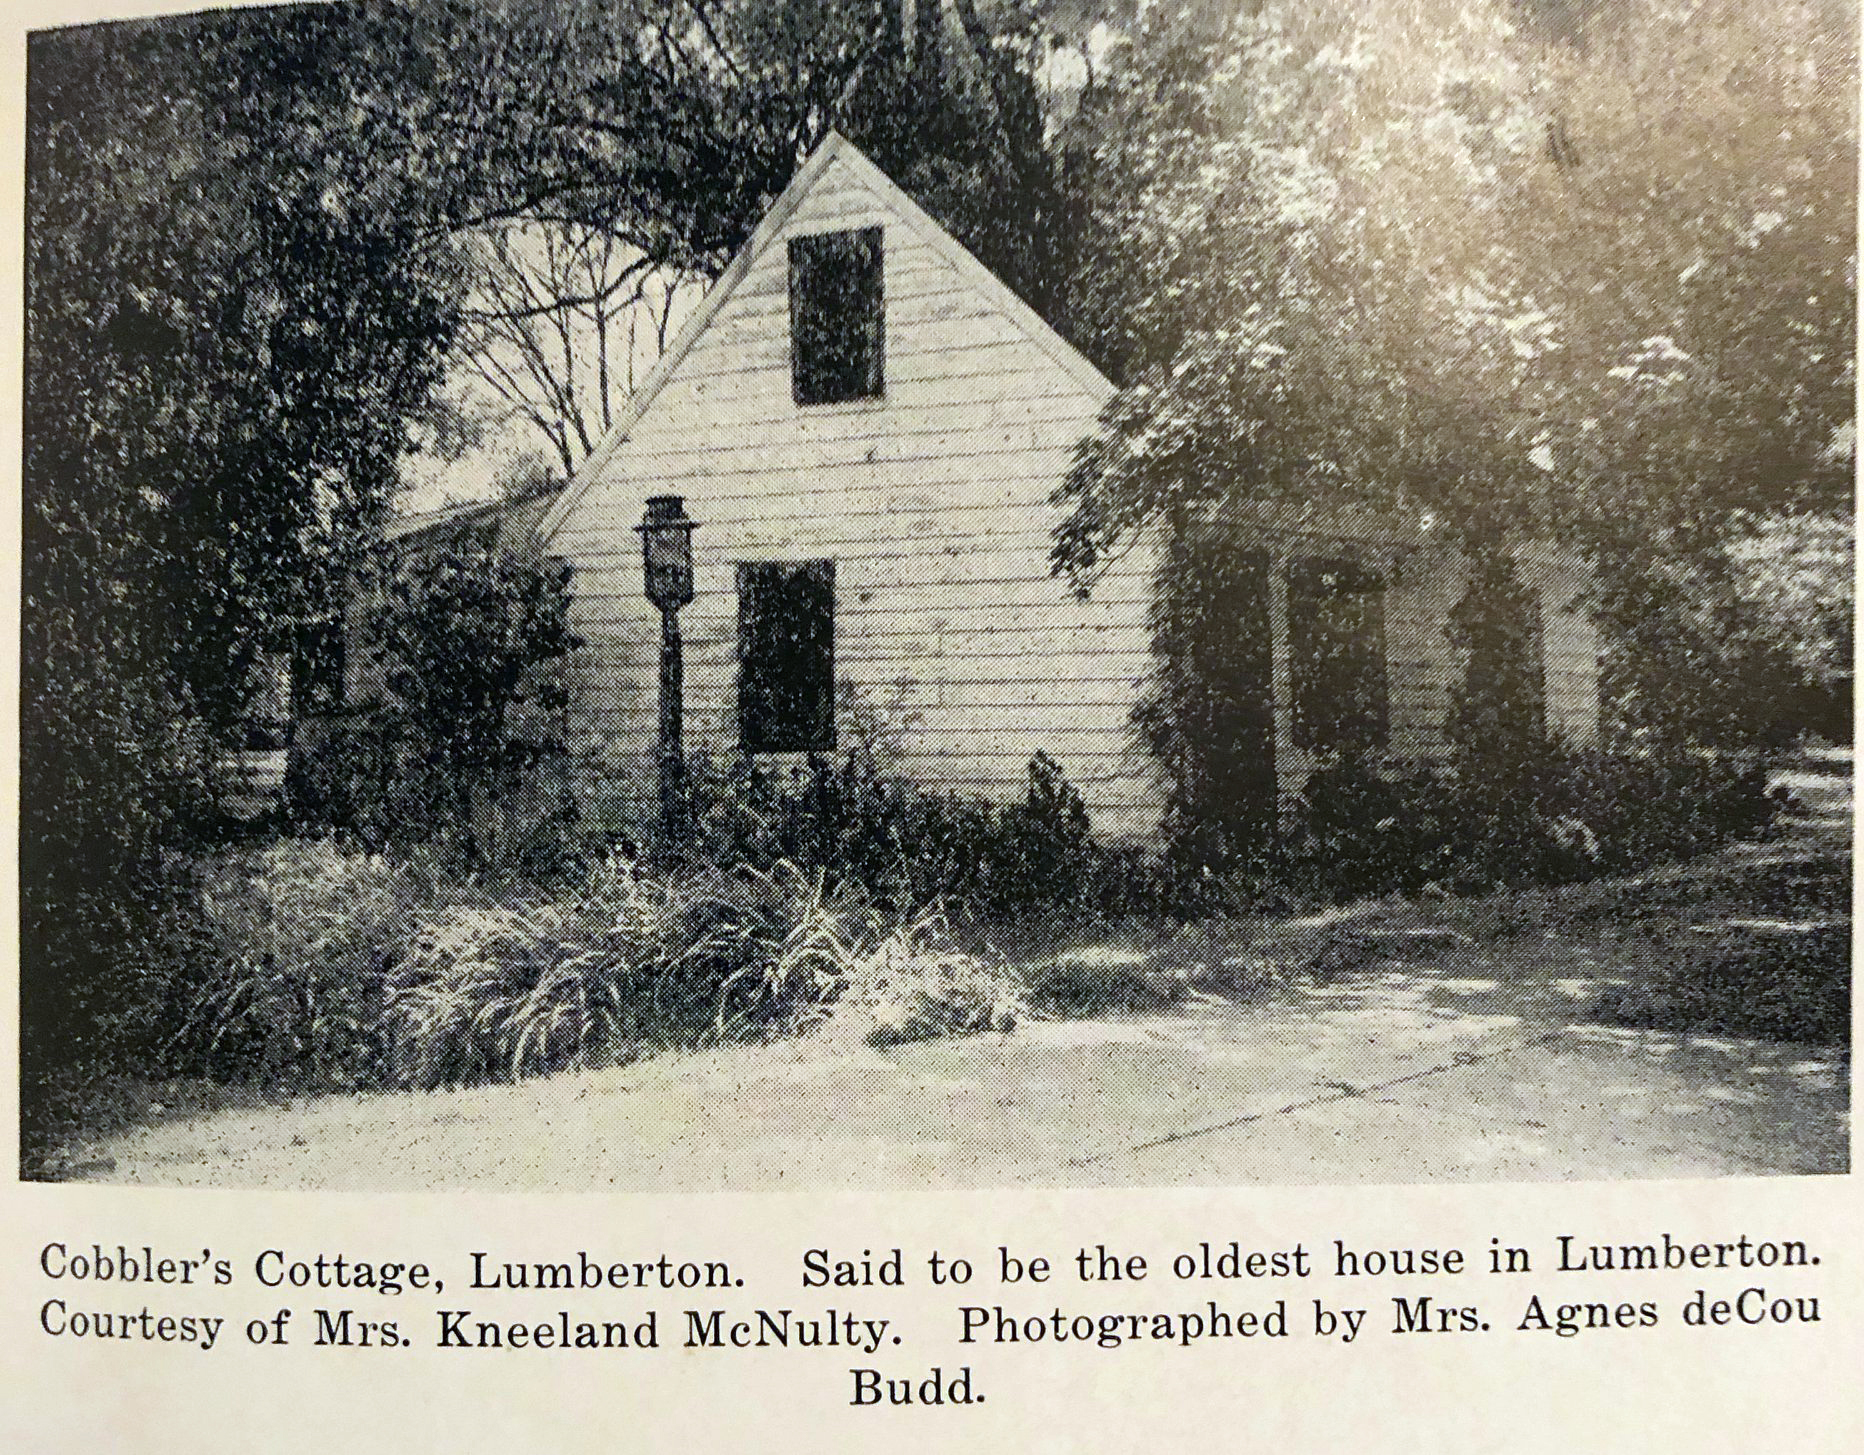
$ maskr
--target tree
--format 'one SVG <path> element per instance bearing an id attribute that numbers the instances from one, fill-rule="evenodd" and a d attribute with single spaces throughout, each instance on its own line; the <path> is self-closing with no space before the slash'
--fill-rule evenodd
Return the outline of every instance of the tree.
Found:
<path id="1" fill-rule="evenodd" d="M 488 229 L 467 244 L 476 283 L 463 315 L 458 352 L 460 371 L 469 376 L 466 399 L 481 398 L 495 425 L 518 421 L 544 439 L 563 478 L 572 475 L 613 423 L 643 373 L 666 350 L 676 307 L 703 291 L 705 278 L 663 272 L 645 254 L 633 253 L 614 234 L 574 224 L 515 222 Z"/>
<path id="2" fill-rule="evenodd" d="M 1132 178 L 1111 226 L 1148 268 L 1118 326 L 1128 353 L 1125 384 L 1070 478 L 1055 563 L 1085 585 L 1108 552 L 1179 503 L 1336 491 L 1397 509 L 1437 512 L 1453 530 L 1560 533 L 1581 541 L 1628 531 L 1641 543 L 1691 548 L 1777 509 L 1848 510 L 1854 306 L 1855 56 L 1848 15 L 1838 6 L 1632 0 L 1550 33 L 1521 30 L 1501 0 L 1429 0 L 1364 7 L 1269 0 L 1224 19 L 1165 17 L 1143 33 L 1110 90 L 1107 152 Z"/>
<path id="3" fill-rule="evenodd" d="M 190 828 L 203 758 L 237 721 L 250 687 L 249 664 L 296 619 L 319 610 L 394 489 L 410 425 L 429 409 L 449 326 L 444 220 L 470 181 L 409 140 L 398 84 L 424 49 L 402 12 L 337 6 L 226 14 L 37 34 L 29 50 L 22 664 L 23 1047 L 33 1073 L 98 1052 L 137 995 L 161 902 L 162 857 Z"/>

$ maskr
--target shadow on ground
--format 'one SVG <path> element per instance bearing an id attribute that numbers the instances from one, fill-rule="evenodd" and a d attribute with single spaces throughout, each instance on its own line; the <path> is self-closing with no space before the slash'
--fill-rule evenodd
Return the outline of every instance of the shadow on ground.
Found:
<path id="1" fill-rule="evenodd" d="M 1177 995 L 1167 1008 L 1028 1022 L 1009 1032 L 879 1050 L 819 1040 L 673 1056 L 616 1070 L 454 1092 L 329 1098 L 176 1120 L 120 1138 L 75 1175 L 114 1182 L 264 1188 L 666 1190 L 856 1187 L 1184 1185 L 1615 1179 L 1844 1172 L 1849 1164 L 1849 1036 L 1804 1042 L 1732 1034 L 1655 994 L 1694 956 L 1712 974 L 1732 957 L 1764 986 L 1771 954 L 1814 933 L 1849 947 L 1849 777 L 1825 772 L 1793 786 L 1808 806 L 1783 835 L 1629 880 L 1431 905 L 1397 902 L 1177 942 L 1178 964 L 1113 944 L 1075 954 L 1148 957 L 1143 971 Z"/>

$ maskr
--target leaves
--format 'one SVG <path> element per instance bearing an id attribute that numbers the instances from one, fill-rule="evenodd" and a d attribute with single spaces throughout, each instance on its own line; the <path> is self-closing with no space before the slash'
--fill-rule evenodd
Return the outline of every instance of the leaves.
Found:
<path id="1" fill-rule="evenodd" d="M 1120 317 L 1126 386 L 1082 450 L 1063 497 L 1075 514 L 1056 542 L 1056 564 L 1087 584 L 1110 548 L 1180 504 L 1344 491 L 1361 503 L 1440 512 L 1455 529 L 1701 539 L 1739 512 L 1848 510 L 1855 270 L 1855 48 L 1842 7 L 1650 0 L 1591 11 L 1580 29 L 1518 29 L 1510 6 L 1421 1 L 1370 7 L 1266 3 L 1222 23 L 1163 16 L 1145 30 L 1111 86 L 1097 148 L 1110 176 L 1099 225 L 1144 263 L 1121 277 L 1132 298 Z"/>
<path id="2" fill-rule="evenodd" d="M 561 755 L 560 716 L 568 695 L 554 667 L 581 643 L 568 625 L 570 569 L 564 565 L 539 565 L 488 543 L 428 547 L 387 565 L 379 583 L 383 596 L 368 617 L 366 634 L 381 697 L 371 705 L 369 741 L 385 750 L 383 802 L 357 806 L 377 830 L 405 843 L 451 832 L 463 837 L 469 861 L 484 847 L 475 842 L 475 803 L 482 797 L 498 803 L 510 798 L 538 766 Z"/>

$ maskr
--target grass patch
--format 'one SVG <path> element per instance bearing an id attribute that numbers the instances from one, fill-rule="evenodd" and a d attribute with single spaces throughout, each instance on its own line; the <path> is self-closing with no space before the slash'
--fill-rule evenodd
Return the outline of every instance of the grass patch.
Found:
<path id="1" fill-rule="evenodd" d="M 292 1098 L 249 1085 L 231 1085 L 200 1076 L 159 1078 L 123 1073 L 72 1074 L 50 1078 L 38 1088 L 39 1118 L 22 1128 L 21 1178 L 30 1181 L 60 1181 L 111 1169 L 112 1160 L 98 1150 L 101 1145 L 134 1129 L 211 1115 L 223 1111 L 279 1104 Z"/>
<path id="2" fill-rule="evenodd" d="M 882 1047 L 949 1034 L 1011 1030 L 1034 1009 L 1024 979 L 1004 962 L 967 951 L 957 944 L 941 914 L 929 913 L 894 929 L 843 959 L 838 982 L 822 1002 L 814 1029 L 829 1036 L 858 1037 L 871 1046 Z"/>
<path id="3" fill-rule="evenodd" d="M 1599 1021 L 1643 1029 L 1728 1034 L 1765 1039 L 1829 1045 L 1848 1043 L 1851 1015 L 1851 939 L 1849 922 L 1801 922 L 1792 928 L 1730 926 L 1705 937 L 1703 946 L 1687 946 L 1653 978 L 1635 984 L 1607 987 L 1590 1012 Z"/>

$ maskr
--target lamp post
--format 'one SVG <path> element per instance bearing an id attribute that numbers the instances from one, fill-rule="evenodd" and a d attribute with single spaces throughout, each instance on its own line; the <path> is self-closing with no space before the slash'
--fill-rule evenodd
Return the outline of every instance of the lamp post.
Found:
<path id="1" fill-rule="evenodd" d="M 645 595 L 660 612 L 662 625 L 659 685 L 658 787 L 659 799 L 659 827 L 662 852 L 670 857 L 677 855 L 686 840 L 682 734 L 683 660 L 677 612 L 695 596 L 691 538 L 697 523 L 685 515 L 681 497 L 669 495 L 648 498 L 644 520 L 636 529 L 642 534 Z"/>

